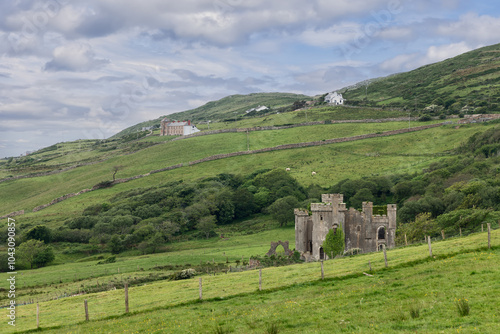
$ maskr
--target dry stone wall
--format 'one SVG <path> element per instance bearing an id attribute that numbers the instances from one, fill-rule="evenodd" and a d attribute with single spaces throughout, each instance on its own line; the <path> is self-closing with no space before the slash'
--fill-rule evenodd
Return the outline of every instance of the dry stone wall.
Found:
<path id="1" fill-rule="evenodd" d="M 420 131 L 427 129 L 439 127 L 447 123 L 436 123 L 417 127 L 401 129 L 355 136 L 338 138 L 320 141 L 307 142 L 292 144 L 288 144 L 255 150 L 234 152 L 225 154 L 219 154 L 189 162 L 186 164 L 179 164 L 152 171 L 148 173 L 128 178 L 118 179 L 110 183 L 110 186 L 141 178 L 157 173 L 175 169 L 188 165 L 189 166 L 205 162 L 228 158 L 238 156 L 290 149 L 325 145 L 329 144 L 347 142 L 371 138 L 389 136 L 406 133 Z M 41 205 L 33 209 L 33 212 L 36 212 L 72 197 L 91 191 L 99 189 L 95 187 L 92 189 L 85 189 L 77 193 L 68 194 L 55 199 L 47 204 Z"/>
<path id="2" fill-rule="evenodd" d="M 17 216 L 22 215 L 26 212 L 23 210 L 19 210 L 21 211 L 16 211 L 0 217 L 0 220 L 3 219 Z"/>

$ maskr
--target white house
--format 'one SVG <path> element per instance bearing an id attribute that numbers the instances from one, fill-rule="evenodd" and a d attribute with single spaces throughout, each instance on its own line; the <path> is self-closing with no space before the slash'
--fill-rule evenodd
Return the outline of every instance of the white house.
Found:
<path id="1" fill-rule="evenodd" d="M 340 93 L 336 92 L 330 92 L 325 98 L 325 102 L 332 105 L 343 105 L 344 103 L 344 99 Z"/>
<path id="2" fill-rule="evenodd" d="M 265 106 L 258 106 L 258 107 L 250 109 L 246 111 L 247 114 L 253 111 L 259 112 L 261 111 L 268 110 L 269 108 Z"/>

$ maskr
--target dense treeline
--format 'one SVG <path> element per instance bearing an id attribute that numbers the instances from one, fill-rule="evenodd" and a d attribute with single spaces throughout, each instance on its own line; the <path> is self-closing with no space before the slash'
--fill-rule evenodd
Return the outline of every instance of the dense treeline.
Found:
<path id="1" fill-rule="evenodd" d="M 138 249 L 145 253 L 152 253 L 167 242 L 188 238 L 208 238 L 215 235 L 216 226 L 229 224 L 260 212 L 271 213 L 281 225 L 293 220 L 293 208 L 318 200 L 321 192 L 315 187 L 310 188 L 310 193 L 284 170 L 264 170 L 245 176 L 222 174 L 194 182 L 174 182 L 151 188 L 142 188 L 118 194 L 108 202 L 87 207 L 81 215 L 65 222 L 63 227 L 52 232 L 52 241 L 82 243 L 88 244 L 79 250 L 91 253 L 105 249 L 115 254 L 128 249 Z"/>

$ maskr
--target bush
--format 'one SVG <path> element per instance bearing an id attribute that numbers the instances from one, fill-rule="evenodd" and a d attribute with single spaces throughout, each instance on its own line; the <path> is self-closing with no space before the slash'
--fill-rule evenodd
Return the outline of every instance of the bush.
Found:
<path id="1" fill-rule="evenodd" d="M 468 299 L 464 298 L 460 299 L 455 299 L 455 304 L 457 308 L 458 314 L 463 317 L 469 315 L 470 311 L 470 305 L 469 307 Z"/>
<path id="2" fill-rule="evenodd" d="M 180 280 L 187 279 L 191 278 L 196 275 L 196 271 L 194 269 L 190 268 L 190 269 L 181 270 L 181 271 L 173 273 L 171 276 L 171 280 Z"/>
<path id="3" fill-rule="evenodd" d="M 328 233 L 322 246 L 324 251 L 327 256 L 331 256 L 333 258 L 338 255 L 343 254 L 345 245 L 345 240 L 341 225 L 336 229 L 331 229 Z"/>
<path id="4" fill-rule="evenodd" d="M 116 261 L 116 256 L 112 256 L 102 261 L 97 262 L 98 265 L 102 264 L 115 263 Z"/>
<path id="5" fill-rule="evenodd" d="M 51 230 L 47 227 L 42 225 L 38 225 L 30 229 L 26 234 L 26 237 L 29 241 L 29 239 L 33 239 L 42 241 L 46 244 L 50 243 L 52 239 L 52 235 Z"/>

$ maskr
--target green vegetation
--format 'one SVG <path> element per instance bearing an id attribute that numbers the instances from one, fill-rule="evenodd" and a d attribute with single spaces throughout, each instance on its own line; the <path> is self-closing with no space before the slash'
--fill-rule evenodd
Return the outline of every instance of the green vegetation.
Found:
<path id="1" fill-rule="evenodd" d="M 500 255 L 499 230 L 492 233 L 493 250 L 485 250 L 486 233 L 432 243 L 435 258 L 428 257 L 427 244 L 388 250 L 389 268 L 384 269 L 384 259 L 380 252 L 333 260 L 325 262 L 325 280 L 320 280 L 319 263 L 306 263 L 283 267 L 263 269 L 263 292 L 258 292 L 258 276 L 255 270 L 212 276 L 203 276 L 203 302 L 198 301 L 198 279 L 156 282 L 129 288 L 129 295 L 131 314 L 124 315 L 123 293 L 122 289 L 40 303 L 41 316 L 40 323 L 42 328 L 60 326 L 46 332 L 68 333 L 76 330 L 86 333 L 100 331 L 120 332 L 127 331 L 145 332 L 149 331 L 176 332 L 203 332 L 219 326 L 237 333 L 262 333 L 279 318 L 279 333 L 311 333 L 325 330 L 339 332 L 383 332 L 396 333 L 404 331 L 497 333 L 498 329 L 498 285 L 493 284 L 500 273 L 500 269 L 497 265 Z M 35 304 L 17 307 L 17 330 L 35 329 Z M 464 317 L 458 314 L 455 300 L 464 297 L 468 300 L 470 314 Z M 83 299 L 88 300 L 91 322 L 84 323 Z M 364 276 L 369 260 L 373 268 L 372 277 Z M 219 240 L 218 253 L 227 250 Z M 56 272 L 47 275 L 57 278 Z M 287 233 L 294 234 L 290 228 Z"/>
<path id="2" fill-rule="evenodd" d="M 301 100 L 312 100 L 313 98 L 303 95 L 288 93 L 255 93 L 246 95 L 234 95 L 226 97 L 216 101 L 211 101 L 200 107 L 190 110 L 176 113 L 160 117 L 158 119 L 140 123 L 124 130 L 111 138 L 117 138 L 134 133 L 143 127 L 158 125 L 163 118 L 167 117 L 174 120 L 192 120 L 195 124 L 201 121 L 216 120 L 223 120 L 234 121 L 241 118 L 246 115 L 245 111 L 260 106 L 266 106 L 272 110 L 278 111 L 291 105 L 296 101 Z"/>
<path id="3" fill-rule="evenodd" d="M 172 141 L 173 137 L 159 137 L 157 120 L 138 124 L 107 140 L 84 140 L 56 144 L 23 157 L 0 160 L 0 199 L 3 214 L 24 209 L 26 214 L 16 217 L 17 301 L 39 300 L 42 308 L 41 327 L 62 326 L 46 331 L 71 332 L 78 323 L 77 332 L 231 332 L 258 333 L 361 332 L 498 332 L 498 300 L 498 286 L 491 283 L 498 277 L 499 233 L 493 230 L 493 250 L 485 250 L 485 234 L 479 234 L 487 222 L 496 230 L 500 216 L 500 127 L 497 122 L 456 126 L 452 124 L 395 136 L 253 154 L 189 164 L 214 155 L 268 148 L 280 145 L 324 140 L 406 128 L 408 122 L 330 124 L 334 120 L 401 117 L 410 114 L 429 124 L 453 114 L 497 110 L 498 46 L 492 46 L 410 72 L 371 82 L 367 89 L 363 86 L 343 91 L 350 106 L 325 106 L 320 97 L 275 93 L 231 96 L 170 117 L 213 122 L 199 125 L 202 130 L 288 125 L 322 120 L 326 124 L 278 130 L 215 134 Z M 302 263 L 298 251 L 289 257 L 278 251 L 277 256 L 264 256 L 272 241 L 288 240 L 293 251 L 293 208 L 309 208 L 324 193 L 343 193 L 347 205 L 359 209 L 363 201 L 374 201 L 374 214 L 386 214 L 386 203 L 398 204 L 397 246 L 414 245 L 389 251 L 389 269 L 385 269 L 380 253 L 361 254 L 355 249 L 326 263 L 326 280 L 318 280 L 318 263 Z M 327 255 L 343 254 L 342 229 L 329 233 L 323 247 Z M 33 305 L 18 306 L 18 330 L 34 329 Z M 91 188 L 95 189 L 35 212 L 31 210 L 60 197 Z M 125 281 L 130 285 L 132 315 L 124 315 L 122 298 Z M 426 235 L 441 241 L 443 233 L 447 240 L 433 243 L 434 258 L 428 258 L 427 245 L 418 245 Z M 247 271 L 250 264 L 263 267 L 264 291 L 257 291 L 256 271 Z M 7 247 L 2 236 L 0 248 L 0 272 L 7 272 Z M 82 301 L 88 298 L 92 322 L 82 323 Z M 203 275 L 203 302 L 197 301 L 198 281 L 191 278 Z M 244 112 L 260 105 L 270 106 L 271 110 Z M 0 304 L 8 302 L 7 290 L 0 290 Z M 176 165 L 181 168 L 150 174 L 149 172 Z M 364 274 L 371 262 L 373 277 Z M 152 130 L 142 131 L 143 126 L 155 126 Z M 65 298 L 84 291 L 87 295 Z M 3 227 L 0 234 L 6 237 L 8 229 Z"/>
<path id="4" fill-rule="evenodd" d="M 500 76 L 499 72 L 500 62 L 498 55 L 500 51 L 500 43 L 475 50 L 441 62 L 425 66 L 409 72 L 398 74 L 361 83 L 353 87 L 346 88 L 342 91 L 349 105 L 401 108 L 421 115 L 428 115 L 500 112 L 500 92 L 499 88 Z"/>
<path id="5" fill-rule="evenodd" d="M 331 258 L 333 258 L 338 255 L 343 255 L 345 248 L 345 237 L 341 226 L 330 230 L 326 236 L 325 240 L 322 246 L 325 254 Z"/>

